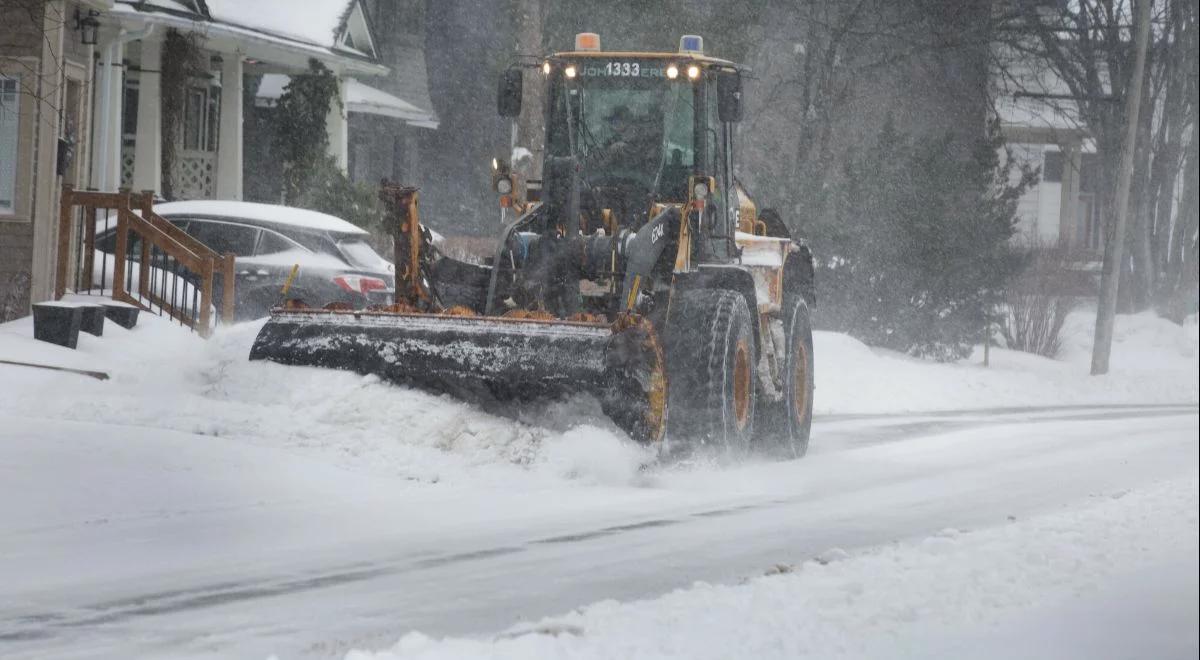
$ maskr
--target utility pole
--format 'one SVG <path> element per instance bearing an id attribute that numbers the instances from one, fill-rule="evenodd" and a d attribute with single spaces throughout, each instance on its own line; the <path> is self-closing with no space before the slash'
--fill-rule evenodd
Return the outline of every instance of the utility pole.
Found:
<path id="1" fill-rule="evenodd" d="M 1137 14 L 1135 20 L 1135 61 L 1130 80 L 1126 89 L 1126 124 L 1121 149 L 1112 220 L 1108 228 L 1096 322 L 1091 369 L 1091 375 L 1102 375 L 1108 373 L 1121 267 L 1123 257 L 1136 138 L 1150 22 L 1152 0 L 1135 0 Z"/>
<path id="2" fill-rule="evenodd" d="M 541 63 L 537 62 L 536 67 L 527 67 L 524 79 L 523 100 L 520 114 L 515 125 L 512 145 L 527 148 L 533 154 L 529 163 L 511 163 L 521 173 L 522 185 L 530 178 L 541 178 L 540 167 L 544 148 L 542 124 L 546 82 L 542 73 Z M 518 57 L 524 62 L 530 56 L 541 56 L 544 24 L 549 0 L 515 0 Z"/>

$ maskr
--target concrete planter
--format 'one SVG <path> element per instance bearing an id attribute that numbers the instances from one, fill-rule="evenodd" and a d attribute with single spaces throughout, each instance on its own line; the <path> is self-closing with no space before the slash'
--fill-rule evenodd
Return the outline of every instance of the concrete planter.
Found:
<path id="1" fill-rule="evenodd" d="M 77 347 L 78 337 L 82 321 L 82 309 L 70 303 L 47 302 L 33 304 L 34 330 L 34 335 L 36 339 L 73 349 Z"/>

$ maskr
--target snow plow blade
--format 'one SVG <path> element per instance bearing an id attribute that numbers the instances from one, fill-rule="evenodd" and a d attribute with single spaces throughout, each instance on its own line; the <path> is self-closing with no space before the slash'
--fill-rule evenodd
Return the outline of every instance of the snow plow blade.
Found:
<path id="1" fill-rule="evenodd" d="M 470 401 L 490 399 L 503 401 L 558 397 L 582 391 L 597 396 L 606 414 L 636 441 L 651 443 L 661 441 L 666 429 L 666 376 L 662 349 L 649 322 L 634 319 L 615 324 L 520 318 L 282 308 L 274 310 L 253 344 L 249 358 L 293 365 L 342 369 L 448 394 Z"/>

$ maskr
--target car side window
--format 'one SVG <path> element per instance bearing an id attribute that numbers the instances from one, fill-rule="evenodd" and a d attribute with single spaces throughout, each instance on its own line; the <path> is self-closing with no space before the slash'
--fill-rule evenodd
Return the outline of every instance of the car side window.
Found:
<path id="1" fill-rule="evenodd" d="M 281 253 L 297 249 L 297 245 L 277 233 L 263 229 L 256 252 L 257 255 L 265 255 Z"/>
<path id="2" fill-rule="evenodd" d="M 104 232 L 97 237 L 95 244 L 95 249 L 110 254 L 115 253 L 116 233 L 114 222 L 114 226 L 111 230 Z M 137 259 L 140 253 L 140 238 L 137 234 L 131 233 L 129 239 L 130 239 L 129 254 L 130 258 Z M 187 233 L 189 218 L 171 217 L 165 219 L 173 225 Z"/>
<path id="3" fill-rule="evenodd" d="M 260 232 L 258 228 L 232 223 L 192 219 L 188 224 L 187 232 L 202 243 L 219 254 L 230 252 L 237 256 L 249 256 L 253 254 Z"/>
<path id="4" fill-rule="evenodd" d="M 115 229 L 104 233 L 97 237 L 95 244 L 95 250 L 109 254 L 115 254 L 117 233 Z M 128 236 L 128 242 L 126 250 L 126 255 L 128 259 L 136 261 L 140 259 L 141 243 L 141 236 L 131 231 Z"/>

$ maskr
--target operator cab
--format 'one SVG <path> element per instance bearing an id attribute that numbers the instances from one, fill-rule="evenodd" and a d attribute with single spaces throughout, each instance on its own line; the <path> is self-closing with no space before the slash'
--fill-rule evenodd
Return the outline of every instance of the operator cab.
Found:
<path id="1" fill-rule="evenodd" d="M 731 166 L 732 134 L 731 123 L 740 119 L 740 70 L 734 63 L 704 55 L 702 38 L 691 35 L 682 37 L 679 52 L 601 52 L 598 36 L 589 32 L 577 35 L 574 50 L 553 55 L 542 62 L 540 73 L 547 86 L 545 113 L 546 137 L 542 200 L 560 208 L 579 209 L 579 231 L 586 236 L 602 228 L 611 234 L 623 229 L 636 229 L 646 222 L 657 205 L 688 203 L 695 195 L 693 176 L 716 184 L 703 190 L 727 231 L 713 232 L 731 236 L 736 206 L 727 202 L 733 189 Z M 514 117 L 519 111 L 519 100 L 505 108 L 505 82 L 501 80 L 500 114 Z"/>

